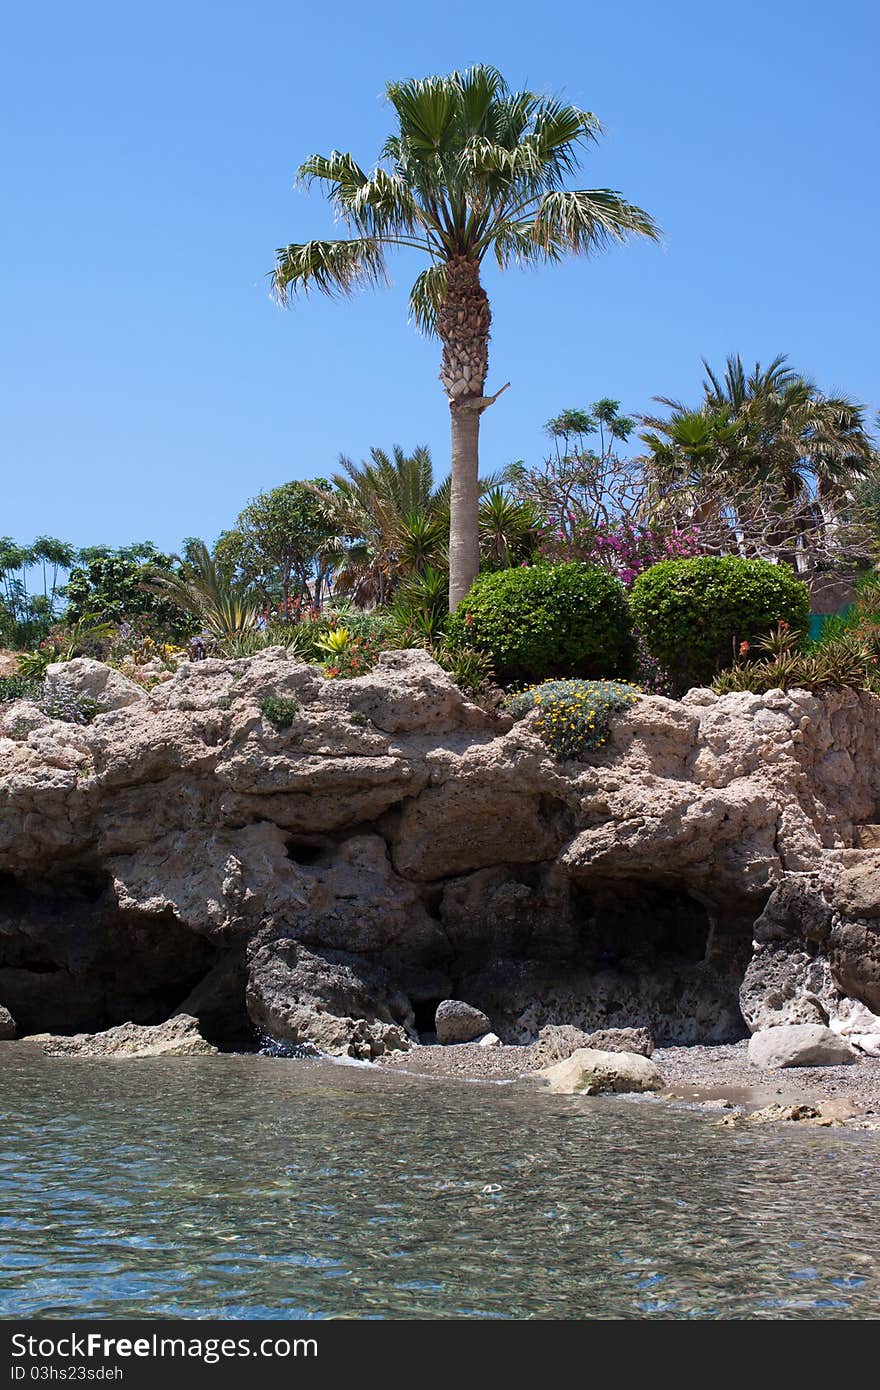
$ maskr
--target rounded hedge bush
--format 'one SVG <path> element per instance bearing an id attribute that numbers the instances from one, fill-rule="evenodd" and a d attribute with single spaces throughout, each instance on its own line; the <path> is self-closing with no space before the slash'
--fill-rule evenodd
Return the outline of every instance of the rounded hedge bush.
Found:
<path id="1" fill-rule="evenodd" d="M 479 576 L 447 623 L 447 638 L 486 653 L 491 658 L 498 680 L 505 684 L 539 680 L 552 676 L 626 676 L 630 671 L 633 648 L 628 608 L 622 585 L 603 568 L 578 563 L 511 568 Z"/>
<path id="2" fill-rule="evenodd" d="M 808 588 L 787 567 L 759 559 L 704 556 L 662 561 L 648 568 L 636 579 L 629 596 L 632 617 L 650 654 L 664 666 L 677 693 L 696 685 L 709 684 L 720 669 L 731 664 L 739 654 L 741 643 L 752 644 L 785 620 L 794 631 L 807 632 L 811 602 Z"/>

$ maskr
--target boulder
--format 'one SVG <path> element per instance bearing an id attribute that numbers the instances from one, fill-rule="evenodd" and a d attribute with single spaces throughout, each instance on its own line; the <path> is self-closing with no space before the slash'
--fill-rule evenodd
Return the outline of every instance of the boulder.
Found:
<path id="1" fill-rule="evenodd" d="M 102 711 L 118 710 L 134 705 L 145 704 L 148 700 L 147 692 L 140 686 L 113 668 L 90 658 L 80 657 L 67 662 L 52 663 L 46 669 L 46 689 L 49 694 L 63 691 L 89 697 L 97 702 Z"/>
<path id="2" fill-rule="evenodd" d="M 644 1028 L 606 1029 L 589 1033 L 569 1025 L 546 1025 L 541 1030 L 532 1050 L 532 1059 L 536 1068 L 542 1068 L 569 1057 L 579 1049 L 589 1048 L 613 1052 L 630 1052 L 650 1058 L 655 1047 L 650 1031 Z"/>
<path id="3" fill-rule="evenodd" d="M 4 1041 L 14 1039 L 17 1034 L 17 1026 L 9 1010 L 0 1005 L 0 1040 Z"/>
<path id="4" fill-rule="evenodd" d="M 281 1039 L 297 1045 L 310 1044 L 325 1053 L 369 1060 L 390 1051 L 410 1049 L 415 1033 L 410 1002 L 395 986 L 387 970 L 348 953 L 333 951 L 315 952 L 287 937 L 257 942 L 249 955 L 246 997 L 248 1012 L 254 1025 L 272 1039 Z"/>
<path id="5" fill-rule="evenodd" d="M 565 1059 L 543 1069 L 538 1074 L 546 1078 L 554 1092 L 565 1094 L 585 1094 L 647 1092 L 661 1090 L 663 1083 L 661 1075 L 651 1060 L 637 1053 L 604 1051 L 599 1049 L 581 1048 Z"/>
<path id="6" fill-rule="evenodd" d="M 787 1024 L 765 1029 L 754 1033 L 749 1041 L 748 1056 L 751 1064 L 764 1069 L 778 1069 L 792 1067 L 832 1066 L 850 1064 L 856 1060 L 856 1054 L 846 1041 L 826 1026 L 807 1023 L 803 1024 Z"/>
<path id="7" fill-rule="evenodd" d="M 102 1032 L 69 1036 L 47 1034 L 30 1036 L 27 1041 L 41 1044 L 45 1052 L 52 1056 L 77 1056 L 99 1058 L 138 1058 L 168 1056 L 202 1056 L 216 1054 L 217 1050 L 200 1033 L 197 1019 L 187 1015 L 178 1015 L 161 1024 L 149 1026 L 126 1023 Z"/>
<path id="8" fill-rule="evenodd" d="M 876 920 L 851 920 L 839 919 L 832 932 L 829 956 L 833 978 L 842 993 L 863 1003 L 874 1013 L 880 1013 L 880 923 Z"/>
<path id="9" fill-rule="evenodd" d="M 461 1000 L 443 1000 L 438 1006 L 435 1013 L 435 1026 L 438 1043 L 445 1044 L 467 1043 L 475 1040 L 491 1032 L 491 1024 L 489 1018 L 480 1010 Z"/>

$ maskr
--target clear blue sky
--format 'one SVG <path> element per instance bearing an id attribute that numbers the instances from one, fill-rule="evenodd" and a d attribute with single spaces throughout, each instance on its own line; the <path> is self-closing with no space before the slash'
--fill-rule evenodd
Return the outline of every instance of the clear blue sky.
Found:
<path id="1" fill-rule="evenodd" d="M 484 419 L 483 467 L 543 455 L 542 423 L 561 409 L 611 394 L 637 412 L 657 393 L 695 398 L 703 354 L 716 361 L 735 349 L 749 359 L 785 352 L 825 388 L 840 387 L 877 406 L 878 12 L 872 0 L 713 4 L 692 0 L 480 5 L 474 3 L 295 6 L 200 0 L 151 0 L 151 4 L 14 0 L 5 20 L 0 93 L 3 140 L 1 439 L 4 480 L 0 532 L 24 541 L 43 531 L 83 544 L 151 539 L 170 548 L 192 533 L 213 540 L 257 490 L 332 470 L 340 451 L 360 458 L 371 445 L 428 443 L 441 473 L 447 471 L 447 407 L 437 378 L 438 350 L 406 324 L 411 264 L 394 263 L 394 288 L 338 304 L 315 298 L 286 313 L 269 301 L 266 278 L 276 244 L 327 233 L 332 223 L 319 195 L 292 191 L 292 172 L 307 154 L 340 146 L 371 163 L 390 124 L 383 82 L 488 61 L 516 84 L 563 95 L 599 114 L 608 136 L 590 157 L 582 183 L 617 188 L 652 212 L 665 229 L 665 246 L 625 248 L 590 263 L 486 277 L 494 312 L 490 388 L 513 383 Z"/>

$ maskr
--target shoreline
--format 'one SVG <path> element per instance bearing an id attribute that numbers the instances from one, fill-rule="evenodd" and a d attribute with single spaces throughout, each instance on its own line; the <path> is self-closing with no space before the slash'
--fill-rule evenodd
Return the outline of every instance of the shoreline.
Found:
<path id="1" fill-rule="evenodd" d="M 748 1063 L 748 1039 L 732 1044 L 684 1045 L 655 1047 L 652 1059 L 662 1075 L 664 1088 L 652 1097 L 675 1104 L 752 1114 L 772 1106 L 785 1107 L 805 1106 L 841 1112 L 834 1119 L 880 1119 L 880 1059 L 865 1056 L 848 1065 L 763 1070 Z M 408 1052 L 387 1054 L 374 1064 L 384 1069 L 437 1080 L 501 1082 L 529 1081 L 539 1076 L 534 1045 L 483 1047 L 476 1043 L 419 1045 Z"/>

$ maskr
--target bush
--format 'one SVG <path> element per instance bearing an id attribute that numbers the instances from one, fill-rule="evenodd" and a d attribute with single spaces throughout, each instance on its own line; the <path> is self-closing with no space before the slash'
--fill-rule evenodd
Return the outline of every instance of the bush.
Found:
<path id="1" fill-rule="evenodd" d="M 77 725 L 88 725 L 101 711 L 101 706 L 94 698 L 84 693 L 78 693 L 63 686 L 45 694 L 37 703 L 40 710 L 50 718 Z"/>
<path id="2" fill-rule="evenodd" d="M 612 676 L 629 674 L 633 649 L 629 616 L 624 592 L 619 582 L 603 569 L 578 563 L 505 569 L 479 576 L 446 625 L 447 639 L 454 645 L 469 646 L 489 654 L 499 681 L 506 684 L 539 680 L 547 676 Z"/>
<path id="3" fill-rule="evenodd" d="M 291 726 L 299 711 L 298 703 L 293 699 L 275 696 L 266 696 L 260 702 L 259 707 L 262 714 L 273 726 L 277 730 L 287 729 Z"/>
<path id="4" fill-rule="evenodd" d="M 35 700 L 42 694 L 42 683 L 28 678 L 20 674 L 6 677 L 0 677 L 0 703 L 6 703 L 21 699 Z"/>
<path id="5" fill-rule="evenodd" d="M 638 576 L 629 595 L 633 620 L 643 635 L 648 652 L 660 662 L 668 674 L 676 694 L 696 685 L 709 684 L 721 667 L 738 654 L 747 654 L 750 644 L 782 620 L 799 633 L 807 629 L 810 609 L 809 589 L 786 567 L 758 559 L 706 556 L 687 559 L 662 561 Z"/>
<path id="6" fill-rule="evenodd" d="M 625 710 L 634 704 L 641 694 L 639 688 L 620 682 L 575 680 L 546 682 L 511 697 L 506 703 L 506 710 L 517 718 L 524 717 L 532 708 L 539 711 L 535 726 L 543 740 L 559 760 L 575 759 L 602 746 L 607 740 L 611 712 Z"/>

